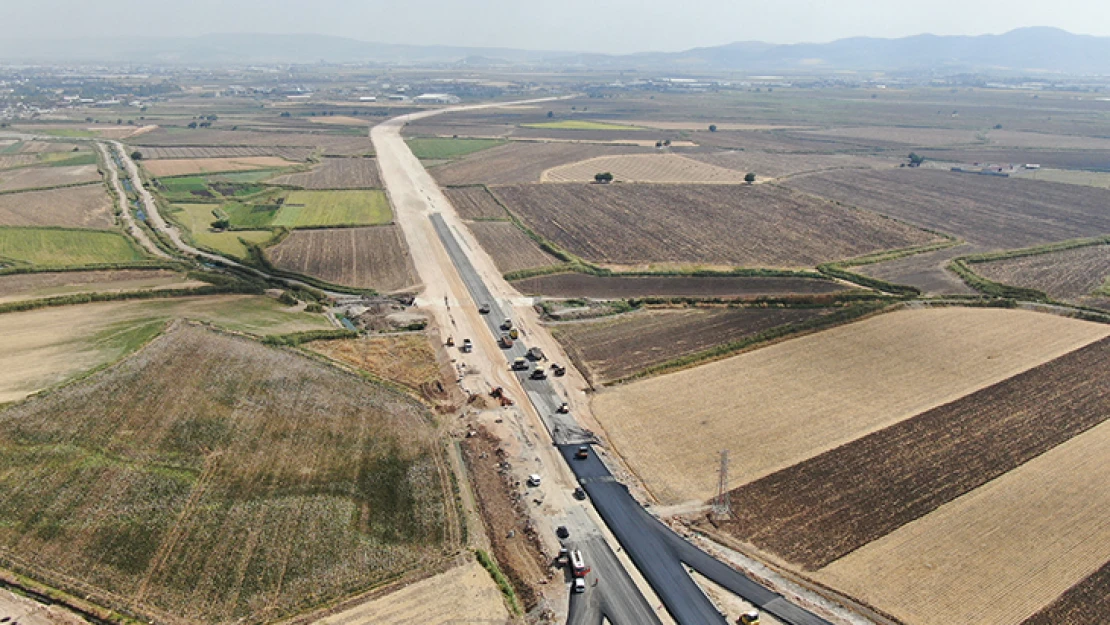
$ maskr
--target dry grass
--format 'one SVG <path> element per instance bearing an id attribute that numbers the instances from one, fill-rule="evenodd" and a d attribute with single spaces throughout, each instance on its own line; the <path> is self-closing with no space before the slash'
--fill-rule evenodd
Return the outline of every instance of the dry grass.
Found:
<path id="1" fill-rule="evenodd" d="M 207 158 L 199 159 L 166 159 L 143 162 L 144 168 L 156 177 L 189 175 L 207 173 L 243 171 L 272 168 L 288 167 L 294 163 L 281 158 L 270 156 L 256 157 Z"/>
<path id="2" fill-rule="evenodd" d="M 413 287 L 418 280 L 404 237 L 398 226 L 379 226 L 364 228 L 352 228 L 296 230 L 278 245 L 267 249 L 266 255 L 274 265 L 282 269 L 315 277 L 331 283 L 360 288 L 371 288 L 382 291 L 395 291 Z"/>
<path id="3" fill-rule="evenodd" d="M 0 195 L 0 226 L 49 226 L 108 229 L 114 226 L 113 200 L 102 185 L 88 185 L 79 187 L 24 192 Z"/>
<path id="4" fill-rule="evenodd" d="M 936 236 L 871 213 L 850 209 L 770 185 L 612 185 L 546 184 L 496 187 L 493 191 L 511 211 L 522 217 L 536 232 L 588 261 L 618 265 L 660 263 L 731 265 L 735 266 L 798 268 L 886 249 L 910 247 L 935 241 Z"/>
<path id="5" fill-rule="evenodd" d="M 1097 625 L 1106 621 L 1110 613 L 1110 560 L 1101 569 L 1064 593 L 1051 604 L 1023 623 L 1023 625 Z"/>
<path id="6" fill-rule="evenodd" d="M 642 155 L 603 156 L 549 169 L 542 174 L 541 182 L 593 182 L 595 175 L 602 172 L 610 172 L 617 182 L 677 183 L 698 183 L 739 184 L 744 182 L 745 172 L 725 168 L 672 154 L 640 154 Z"/>
<path id="7" fill-rule="evenodd" d="M 369 336 L 353 339 L 317 341 L 307 344 L 308 348 L 331 358 L 365 370 L 380 378 L 395 382 L 420 392 L 441 381 L 441 370 L 429 337 L 425 335 L 404 334 L 392 336 Z"/>
<path id="8" fill-rule="evenodd" d="M 314 190 L 343 189 L 360 189 L 381 188 L 382 184 L 375 159 L 357 158 L 328 158 L 308 172 L 304 172 L 284 175 L 268 180 L 268 184 L 288 186 Z"/>
<path id="9" fill-rule="evenodd" d="M 302 132 L 263 132 L 243 130 L 235 131 L 218 129 L 174 130 L 158 129 L 133 138 L 128 144 L 142 146 L 169 147 L 293 147 L 321 149 L 326 155 L 359 155 L 372 153 L 373 149 L 369 136 L 358 137 L 330 134 Z"/>
<path id="10" fill-rule="evenodd" d="M 1012 376 L 1110 334 L 1106 326 L 1024 311 L 951 308 L 895 312 L 792 340 L 682 372 L 638 382 L 599 393 L 593 401 L 593 412 L 608 432 L 612 444 L 660 500 L 669 503 L 707 499 L 714 494 L 715 476 L 704 468 L 714 466 L 717 453 L 727 447 L 731 452 L 730 487 L 739 486 Z"/>
<path id="11" fill-rule="evenodd" d="M 440 185 L 504 184 L 538 182 L 544 171 L 553 167 L 603 155 L 642 154 L 647 150 L 630 147 L 619 147 L 566 143 L 511 142 L 507 144 L 480 151 L 449 164 L 433 168 L 429 171 Z"/>
<path id="12" fill-rule="evenodd" d="M 1105 513 L 1110 507 L 1110 461 L 1110 423 L 1104 423 L 991 482 L 839 560 L 817 573 L 818 579 L 863 600 L 908 623 L 962 622 L 989 625 L 1017 625 L 1110 561 L 1110 524 Z"/>
<path id="13" fill-rule="evenodd" d="M 805 136 L 859 139 L 898 143 L 910 146 L 931 148 L 966 146 L 984 147 L 1049 148 L 1062 150 L 1073 149 L 1087 150 L 1110 149 L 1110 139 L 1093 137 L 1004 130 L 973 130 L 928 128 L 874 127 L 845 128 L 797 133 Z"/>
<path id="14" fill-rule="evenodd" d="M 556 265 L 562 262 L 543 251 L 539 245 L 511 222 L 470 222 L 468 227 L 484 250 L 492 257 L 498 269 L 503 273 L 507 273 L 527 269 Z"/>
<path id="15" fill-rule="evenodd" d="M 401 574 L 437 564 L 458 545 L 454 509 L 440 441 L 426 410 L 418 402 L 302 355 L 194 326 L 180 325 L 127 360 L 65 388 L 0 413 L 0 561 L 14 555 L 35 577 L 164 623 L 263 623 L 381 584 Z"/>
<path id="16" fill-rule="evenodd" d="M 101 181 L 101 177 L 97 165 L 82 165 L 70 167 L 35 167 L 19 169 L 0 173 L 0 191 L 16 191 L 30 189 L 37 189 L 82 184 Z"/>
<path id="17" fill-rule="evenodd" d="M 0 276 L 0 303 L 44 298 L 81 293 L 100 292 L 111 292 L 187 288 L 204 285 L 205 283 L 189 280 L 184 274 L 165 270 L 113 270 L 109 271 L 98 271 L 16 274 Z"/>

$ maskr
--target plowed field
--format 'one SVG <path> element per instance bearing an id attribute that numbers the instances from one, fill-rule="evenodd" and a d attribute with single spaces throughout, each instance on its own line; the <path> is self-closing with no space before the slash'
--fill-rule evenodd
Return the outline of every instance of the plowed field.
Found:
<path id="1" fill-rule="evenodd" d="M 544 171 L 553 167 L 603 155 L 630 154 L 644 154 L 647 150 L 639 148 L 560 143 L 513 142 L 473 154 L 453 163 L 433 168 L 429 171 L 441 185 L 496 184 L 513 184 L 539 181 Z"/>
<path id="2" fill-rule="evenodd" d="M 1066 300 L 1075 300 L 1088 294 L 1102 286 L 1110 275 L 1110 245 L 1096 245 L 1037 255 L 973 264 L 972 268 L 976 273 L 1000 283 L 1040 290 L 1057 299 Z"/>
<path id="3" fill-rule="evenodd" d="M 261 157 L 243 157 L 188 159 L 167 159 L 144 162 L 142 166 L 155 176 L 175 176 L 222 172 L 243 171 L 262 169 L 287 167 L 294 163 L 281 158 L 269 156 Z"/>
<path id="4" fill-rule="evenodd" d="M 375 160 L 363 158 L 328 158 L 310 171 L 285 175 L 266 181 L 270 184 L 296 187 L 313 190 L 346 189 L 359 189 L 380 188 L 382 185 Z"/>
<path id="5" fill-rule="evenodd" d="M 335 284 L 360 288 L 372 288 L 386 293 L 414 286 L 418 282 L 413 264 L 402 234 L 397 226 L 379 226 L 377 227 L 309 230 L 296 230 L 278 245 L 268 249 L 266 253 L 272 263 L 281 269 L 311 276 Z"/>
<path id="6" fill-rule="evenodd" d="M 818 580 L 844 591 L 908 623 L 982 623 L 988 625 L 1018 625 L 1110 561 L 1110 525 L 1106 513 L 1110 506 L 1110 423 L 1103 423 L 942 507 L 831 564 L 816 574 Z"/>
<path id="7" fill-rule="evenodd" d="M 1108 326 L 1024 311 L 948 308 L 889 313 L 677 373 L 632 383 L 597 394 L 592 410 L 609 434 L 612 443 L 662 502 L 706 500 L 715 492 L 714 462 L 720 449 L 730 449 L 730 486 L 740 486 L 1032 368 L 1110 334 Z"/>
<path id="8" fill-rule="evenodd" d="M 1100 625 L 1110 619 L 1110 561 L 1099 570 L 1069 590 L 1047 607 L 1025 621 L 1022 625 Z"/>
<path id="9" fill-rule="evenodd" d="M 894 169 L 886 171 L 846 171 L 803 176 L 785 182 L 788 187 L 887 215 L 928 228 L 958 236 L 970 242 L 1001 249 L 1025 247 L 1078 238 L 1098 236 L 1110 233 L 1110 213 L 1104 209 L 1110 201 L 1110 191 L 1088 187 L 1027 180 L 1009 179 L 922 169 Z"/>
<path id="10" fill-rule="evenodd" d="M 1105 374 L 1105 364 L 1110 361 L 1110 341 L 1102 340 L 1018 375 L 734 490 L 735 535 L 810 570 L 820 568 L 973 490 L 1110 418 L 1110 376 Z"/>
<path id="11" fill-rule="evenodd" d="M 603 172 L 610 172 L 617 182 L 675 183 L 706 183 L 743 184 L 745 173 L 673 154 L 643 154 L 639 155 L 611 156 L 598 157 L 549 169 L 542 174 L 541 182 L 593 182 L 596 174 Z"/>
<path id="12" fill-rule="evenodd" d="M 107 229 L 114 225 L 112 198 L 102 185 L 89 185 L 78 187 L 24 192 L 9 194 L 0 194 L 0 226 L 50 226 Z"/>
<path id="13" fill-rule="evenodd" d="M 241 131 L 210 129 L 185 131 L 181 129 L 159 129 L 133 137 L 127 144 L 141 146 L 172 147 L 298 147 L 323 149 L 326 155 L 359 155 L 372 153 L 373 148 L 369 138 L 365 136 L 357 137 L 334 134 Z"/>
<path id="14" fill-rule="evenodd" d="M 801 321 L 828 313 L 829 309 L 752 309 L 698 309 L 645 311 L 594 322 L 570 322 L 551 326 L 552 332 L 578 364 L 583 364 L 590 380 L 596 385 L 627 377 L 648 367 L 757 334 L 771 328 Z"/>
<path id="15" fill-rule="evenodd" d="M 486 188 L 479 186 L 472 186 L 468 187 L 444 188 L 443 192 L 461 217 L 465 219 L 498 219 L 503 220 L 509 218 L 504 209 L 499 205 Z"/>
<path id="16" fill-rule="evenodd" d="M 543 251 L 539 245 L 513 224 L 508 222 L 472 222 L 467 225 L 484 250 L 492 257 L 499 270 L 503 273 L 561 264 L 559 260 Z"/>
<path id="17" fill-rule="evenodd" d="M 854 210 L 769 185 L 608 185 L 546 184 L 496 187 L 494 192 L 510 210 L 521 216 L 532 228 L 569 251 L 591 261 L 621 265 L 653 263 L 697 264 L 702 263 L 755 267 L 803 267 L 887 249 L 908 247 L 934 241 L 936 236 L 868 212 Z"/>
<path id="18" fill-rule="evenodd" d="M 36 167 L 17 169 L 0 173 L 0 191 L 13 191 L 75 185 L 95 182 L 99 182 L 101 178 L 96 165 L 82 165 L 71 167 Z"/>
<path id="19" fill-rule="evenodd" d="M 118 292 L 150 289 L 187 288 L 204 285 L 205 283 L 189 280 L 184 274 L 165 270 L 117 270 L 113 271 L 100 271 L 16 274 L 0 276 L 0 302 L 28 300 L 79 293 L 98 292 Z"/>
<path id="20" fill-rule="evenodd" d="M 145 147 L 139 148 L 144 160 L 169 159 L 186 159 L 248 157 L 277 157 L 292 161 L 303 161 L 308 158 L 312 150 L 308 148 L 293 148 L 243 147 Z"/>
<path id="21" fill-rule="evenodd" d="M 426 409 L 416 401 L 302 355 L 194 326 L 179 325 L 128 359 L 61 390 L 0 412 L 0 560 L 52 585 L 102 604 L 110 602 L 152 621 L 185 623 L 267 622 L 442 562 L 458 545 L 457 520 L 441 446 Z"/>
<path id="22" fill-rule="evenodd" d="M 936 251 L 912 255 L 879 263 L 852 267 L 851 271 L 897 284 L 914 286 L 927 295 L 972 294 L 977 292 L 970 287 L 957 275 L 946 268 L 955 257 L 986 251 L 984 248 L 965 243 Z"/>
<path id="23" fill-rule="evenodd" d="M 769 277 L 621 276 L 602 277 L 577 273 L 564 273 L 525 279 L 513 282 L 514 287 L 522 293 L 554 297 L 604 299 L 628 299 L 651 297 L 746 299 L 761 297 L 777 297 L 795 295 L 818 295 L 845 291 L 849 288 L 837 282 L 809 278 Z"/>
<path id="24" fill-rule="evenodd" d="M 896 166 L 893 160 L 842 154 L 825 155 L 819 154 L 784 154 L 754 151 L 732 151 L 723 153 L 701 154 L 691 154 L 688 158 L 737 171 L 756 173 L 759 178 L 777 178 L 807 172 L 841 169 L 867 169 Z"/>

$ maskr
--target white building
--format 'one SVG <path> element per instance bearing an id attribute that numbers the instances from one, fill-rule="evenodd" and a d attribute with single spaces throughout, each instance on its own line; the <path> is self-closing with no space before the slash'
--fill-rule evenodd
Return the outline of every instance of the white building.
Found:
<path id="1" fill-rule="evenodd" d="M 457 104 L 461 102 L 461 99 L 457 96 L 448 94 L 426 93 L 413 98 L 415 102 L 421 104 Z"/>

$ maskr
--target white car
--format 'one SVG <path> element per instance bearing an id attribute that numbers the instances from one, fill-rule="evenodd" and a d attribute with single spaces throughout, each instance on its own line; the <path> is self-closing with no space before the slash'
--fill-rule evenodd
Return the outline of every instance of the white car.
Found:
<path id="1" fill-rule="evenodd" d="M 579 577 L 574 579 L 572 588 L 574 593 L 584 593 L 586 590 L 586 584 L 584 578 Z"/>
<path id="2" fill-rule="evenodd" d="M 541 476 L 537 474 L 532 474 L 527 478 L 527 482 L 528 486 L 532 487 L 536 487 L 540 486 L 541 482 Z"/>

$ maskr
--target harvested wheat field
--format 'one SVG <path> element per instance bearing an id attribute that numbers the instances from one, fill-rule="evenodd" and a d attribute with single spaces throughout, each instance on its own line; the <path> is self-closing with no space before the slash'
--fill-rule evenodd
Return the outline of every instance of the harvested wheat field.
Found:
<path id="1" fill-rule="evenodd" d="M 94 292 L 119 292 L 143 290 L 180 289 L 204 286 L 208 283 L 189 279 L 185 274 L 167 270 L 106 270 L 93 271 L 52 272 L 0 275 L 0 303 Z"/>
<path id="2" fill-rule="evenodd" d="M 497 267 L 503 274 L 528 269 L 557 265 L 562 262 L 542 250 L 539 245 L 513 223 L 507 222 L 472 222 L 467 225 L 484 250 L 492 257 Z"/>
<path id="3" fill-rule="evenodd" d="M 669 503 L 708 499 L 715 493 L 715 477 L 703 467 L 713 466 L 722 447 L 731 450 L 730 487 L 736 487 L 812 457 L 1034 367 L 1110 334 L 1110 326 L 1018 310 L 947 308 L 893 312 L 673 374 L 629 384 L 599 393 L 593 401 L 593 412 L 608 433 L 611 443 L 661 501 Z"/>
<path id="4" fill-rule="evenodd" d="M 268 156 L 257 157 L 184 159 L 166 159 L 143 162 L 143 167 L 155 177 L 190 175 L 208 173 L 247 171 L 260 169 L 288 167 L 294 163 L 278 157 Z"/>
<path id="5" fill-rule="evenodd" d="M 158 129 L 133 138 L 128 142 L 128 146 L 141 146 L 168 147 L 294 147 L 322 149 L 326 155 L 359 155 L 372 152 L 373 148 L 370 139 L 366 136 L 356 137 L 336 134 L 276 132 L 236 131 L 216 129 L 202 129 L 186 131 L 177 130 Z"/>
<path id="6" fill-rule="evenodd" d="M 470 186 L 466 187 L 451 187 L 442 189 L 444 194 L 456 210 L 461 218 L 471 220 L 508 220 L 508 215 L 484 186 Z"/>
<path id="7" fill-rule="evenodd" d="M 600 172 L 610 172 L 616 182 L 743 184 L 745 173 L 672 154 L 639 154 L 641 155 L 603 156 L 553 168 L 543 172 L 541 182 L 593 182 L 596 174 Z"/>
<path id="8" fill-rule="evenodd" d="M 925 625 L 938 622 L 1018 625 L 1110 561 L 1110 487 L 1110 423 L 1103 423 L 958 499 L 835 562 L 817 573 L 816 578 L 912 625 Z M 1092 622 L 1104 622 L 1105 612 Z"/>
<path id="9" fill-rule="evenodd" d="M 621 147 L 566 143 L 512 142 L 472 154 L 451 163 L 428 170 L 440 185 L 507 184 L 539 182 L 544 171 L 557 166 L 603 155 L 642 154 L 648 150 L 632 147 Z"/>
<path id="10" fill-rule="evenodd" d="M 160 331 L 168 319 L 187 318 L 210 322 L 233 330 L 261 334 L 280 334 L 299 331 L 326 329 L 332 327 L 322 315 L 311 315 L 286 308 L 274 300 L 264 297 L 227 295 L 212 297 L 194 297 L 142 301 L 95 303 L 0 314 L 0 343 L 6 348 L 0 351 L 0 403 L 21 399 L 34 392 L 63 382 L 84 371 L 110 362 L 134 350 Z"/>
<path id="11" fill-rule="evenodd" d="M 552 297 L 604 299 L 669 298 L 750 299 L 764 297 L 819 296 L 848 291 L 852 288 L 835 281 L 816 278 L 798 277 L 730 276 L 599 276 L 569 272 L 535 277 L 514 281 L 512 286 L 522 293 Z"/>
<path id="12" fill-rule="evenodd" d="M 1110 357 L 1110 339 L 1098 341 L 1034 368 L 755 481 L 733 491 L 733 501 L 739 502 L 728 528 L 735 536 L 810 570 L 821 568 L 1003 475 L 1110 418 L 1110 379 L 1104 368 Z"/>
<path id="13" fill-rule="evenodd" d="M 410 252 L 398 226 L 390 225 L 378 227 L 295 230 L 279 244 L 266 250 L 267 257 L 277 268 L 318 278 L 330 283 L 359 288 L 368 288 L 388 292 L 411 288 L 418 283 Z"/>
<path id="14" fill-rule="evenodd" d="M 93 184 L 78 187 L 0 194 L 0 226 L 48 226 L 107 229 L 114 226 L 113 200 L 102 185 Z"/>
<path id="15" fill-rule="evenodd" d="M 234 157 L 277 157 L 292 161 L 303 161 L 308 159 L 313 151 L 309 148 L 271 147 L 246 147 L 224 146 L 222 147 L 142 147 L 140 151 L 144 160 L 169 159 L 225 158 Z"/>
<path id="16" fill-rule="evenodd" d="M 706 350 L 716 346 L 754 336 L 772 328 L 800 322 L 831 312 L 831 309 L 736 308 L 732 309 L 678 309 L 637 312 L 593 322 L 570 322 L 550 325 L 553 334 L 594 384 L 600 384 L 624 378 L 659 364 Z"/>
<path id="17" fill-rule="evenodd" d="M 289 174 L 270 179 L 267 184 L 300 188 L 311 190 L 334 190 L 382 188 L 382 183 L 379 176 L 376 160 L 368 158 L 326 158 L 321 164 L 314 167 L 311 171 Z"/>
<path id="18" fill-rule="evenodd" d="M 264 623 L 377 586 L 410 572 L 438 565 L 459 545 L 458 521 L 441 442 L 426 409 L 415 400 L 303 355 L 194 325 L 178 324 L 134 355 L 79 382 L 0 412 L 0 559 L 33 577 L 99 603 L 122 607 L 146 620 L 168 623 Z"/>
<path id="19" fill-rule="evenodd" d="M 787 154 L 753 151 L 729 151 L 727 152 L 689 154 L 688 158 L 720 167 L 739 171 L 756 173 L 758 178 L 780 178 L 810 172 L 845 169 L 868 169 L 897 166 L 894 160 L 843 154 Z"/>
<path id="20" fill-rule="evenodd" d="M 34 164 L 39 160 L 37 156 L 32 154 L 0 154 L 0 170 L 4 170 L 17 167 L 21 167 Z M 0 148 L 4 147 L 0 144 Z"/>
<path id="21" fill-rule="evenodd" d="M 492 189 L 497 198 L 541 235 L 577 255 L 594 262 L 619 265 L 638 265 L 656 263 L 731 265 L 749 267 L 805 267 L 882 250 L 916 246 L 938 240 L 937 236 L 872 213 L 851 209 L 771 185 L 649 185 L 544 184 L 503 186 Z"/>
<path id="22" fill-rule="evenodd" d="M 1056 299 L 1073 301 L 1090 294 L 1104 285 L 1110 277 L 1110 245 L 1094 245 L 1067 250 L 988 262 L 976 263 L 971 266 L 975 272 L 991 280 L 1009 285 L 1039 290 Z"/>
<path id="23" fill-rule="evenodd" d="M 468 563 L 363 604 L 315 621 L 316 625 L 367 625 L 379 623 L 394 625 L 455 625 L 463 623 L 488 623 L 492 625 L 501 625 L 510 621 L 501 593 L 489 574 L 475 559 Z"/>
<path id="24" fill-rule="evenodd" d="M 308 343 L 305 347 L 336 360 L 363 369 L 383 379 L 397 383 L 421 392 L 441 381 L 442 373 L 429 337 L 425 335 L 404 334 L 400 335 L 368 336 L 352 339 L 325 340 Z"/>
<path id="25" fill-rule="evenodd" d="M 101 177 L 96 164 L 67 167 L 32 167 L 0 172 L 0 191 L 15 191 L 77 185 L 101 181 Z"/>

